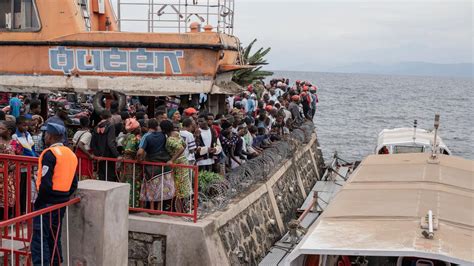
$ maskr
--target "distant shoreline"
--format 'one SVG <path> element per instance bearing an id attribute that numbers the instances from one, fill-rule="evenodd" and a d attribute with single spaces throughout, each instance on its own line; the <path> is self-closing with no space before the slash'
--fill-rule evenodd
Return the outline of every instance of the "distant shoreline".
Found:
<path id="1" fill-rule="evenodd" d="M 277 72 L 278 73 L 284 72 L 291 73 L 320 73 L 324 74 L 347 75 L 357 75 L 380 76 L 387 76 L 406 77 L 410 78 L 417 77 L 437 78 L 442 79 L 450 78 L 466 80 L 474 80 L 474 75 L 467 76 L 445 75 L 434 75 L 412 74 L 404 74 L 388 73 L 354 72 L 344 72 L 322 71 L 299 70 L 282 70 L 268 69 L 276 74 L 272 76 L 278 76 Z"/>

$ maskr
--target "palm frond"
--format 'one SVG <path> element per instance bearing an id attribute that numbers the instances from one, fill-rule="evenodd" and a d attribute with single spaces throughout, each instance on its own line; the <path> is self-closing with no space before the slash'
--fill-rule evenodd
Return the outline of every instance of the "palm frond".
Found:
<path id="1" fill-rule="evenodd" d="M 267 65 L 268 63 L 264 57 L 270 52 L 271 48 L 269 47 L 265 49 L 263 47 L 259 49 L 251 55 L 251 50 L 258 39 L 255 39 L 243 49 L 242 54 L 242 63 L 256 67 L 252 69 L 244 69 L 234 72 L 233 77 L 233 81 L 237 83 L 242 86 L 247 86 L 257 81 L 265 80 L 265 77 L 273 75 L 273 72 L 261 70 L 263 65 Z"/>

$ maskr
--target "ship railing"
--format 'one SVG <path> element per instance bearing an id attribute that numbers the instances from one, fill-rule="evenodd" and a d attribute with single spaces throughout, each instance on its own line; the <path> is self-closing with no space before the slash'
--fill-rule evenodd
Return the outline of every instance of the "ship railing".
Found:
<path id="1" fill-rule="evenodd" d="M 32 265 L 32 254 L 31 245 L 33 237 L 33 223 L 35 223 L 36 233 L 35 237 L 39 243 L 39 250 L 36 255 L 38 260 L 35 265 L 46 265 L 48 261 L 51 262 L 55 261 L 60 262 L 62 259 L 60 255 L 62 253 L 64 260 L 68 262 L 70 257 L 69 232 L 69 206 L 80 202 L 80 198 L 75 198 L 63 203 L 54 205 L 6 220 L 0 222 L 1 237 L 0 254 L 0 260 L 4 263 L 1 265 Z M 66 235 L 62 237 L 60 242 L 58 237 L 62 230 Z M 47 243 L 53 247 L 50 249 L 45 249 L 43 245 Z M 63 247 L 67 250 L 60 252 Z M 65 215 L 64 219 L 59 218 Z"/>
<path id="2" fill-rule="evenodd" d="M 92 162 L 78 157 L 78 164 L 77 173 L 80 180 L 91 179 L 115 182 L 125 182 L 130 184 L 130 195 L 129 208 L 130 212 L 146 212 L 152 214 L 182 217 L 197 222 L 198 214 L 198 167 L 194 165 L 176 164 L 170 164 L 158 162 L 139 161 L 128 159 L 120 160 L 113 158 L 96 157 Z M 32 207 L 37 195 L 35 183 L 37 175 L 38 158 L 12 155 L 0 154 L 0 221 L 18 217 L 24 214 L 30 213 L 33 209 Z M 19 227 L 15 228 L 17 234 L 21 233 Z"/>
<path id="3" fill-rule="evenodd" d="M 211 25 L 217 32 L 232 35 L 234 27 L 234 14 L 235 4 L 234 0 L 138 0 L 116 0 L 115 7 L 120 31 L 161 32 L 166 32 L 183 33 L 190 32 L 190 27 L 192 23 L 196 22 L 203 26 L 207 25 Z"/>

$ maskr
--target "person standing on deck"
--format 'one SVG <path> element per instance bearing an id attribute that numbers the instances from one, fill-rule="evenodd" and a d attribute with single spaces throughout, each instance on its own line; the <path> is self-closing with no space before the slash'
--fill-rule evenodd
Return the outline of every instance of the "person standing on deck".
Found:
<path id="1" fill-rule="evenodd" d="M 77 158 L 70 148 L 63 145 L 62 140 L 64 133 L 66 130 L 64 126 L 53 123 L 48 123 L 45 133 L 45 144 L 50 147 L 43 151 L 39 159 L 38 172 L 38 178 L 36 181 L 36 186 L 38 193 L 38 197 L 34 204 L 34 210 L 40 210 L 61 203 L 67 202 L 72 194 L 76 190 L 78 181 L 76 176 Z M 33 235 L 31 245 L 32 261 L 34 265 L 59 265 L 63 262 L 61 241 L 62 221 L 65 211 L 64 207 L 56 211 L 54 211 L 49 214 L 38 216 L 33 219 Z"/>

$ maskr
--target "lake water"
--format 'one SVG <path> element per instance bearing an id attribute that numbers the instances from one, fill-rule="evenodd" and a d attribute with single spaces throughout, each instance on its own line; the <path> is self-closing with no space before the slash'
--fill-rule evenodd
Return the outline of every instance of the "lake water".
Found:
<path id="1" fill-rule="evenodd" d="M 320 144 L 327 161 L 336 150 L 340 157 L 346 160 L 361 160 L 366 156 L 372 153 L 375 148 L 378 133 L 385 128 L 412 127 L 414 119 L 418 119 L 418 128 L 433 129 L 434 113 L 440 113 L 440 135 L 454 155 L 474 160 L 474 83 L 472 79 L 409 76 L 393 76 L 358 74 L 346 74 L 303 72 L 288 72 L 276 71 L 274 77 L 288 77 L 292 84 L 297 80 L 308 80 L 317 85 L 320 102 L 317 111 L 315 121 Z"/>

